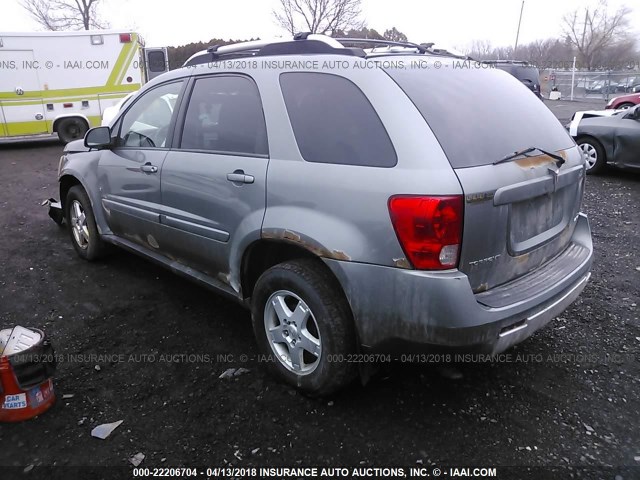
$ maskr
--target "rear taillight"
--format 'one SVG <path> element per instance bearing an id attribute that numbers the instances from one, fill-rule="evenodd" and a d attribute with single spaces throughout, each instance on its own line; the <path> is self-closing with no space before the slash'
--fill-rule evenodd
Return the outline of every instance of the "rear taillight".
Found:
<path id="1" fill-rule="evenodd" d="M 416 269 L 427 270 L 438 270 L 455 268 L 458 263 L 462 235 L 463 215 L 463 196 L 411 196 L 399 195 L 390 198 L 388 204 L 391 219 L 399 241 L 408 259 Z"/>

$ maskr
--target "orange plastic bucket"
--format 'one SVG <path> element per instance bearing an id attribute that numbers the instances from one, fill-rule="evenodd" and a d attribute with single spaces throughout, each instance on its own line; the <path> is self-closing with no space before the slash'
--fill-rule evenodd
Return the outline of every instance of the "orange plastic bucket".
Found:
<path id="1" fill-rule="evenodd" d="M 52 347 L 41 330 L 21 327 L 16 327 L 0 331 L 0 422 L 16 422 L 26 420 L 41 414 L 50 408 L 55 402 L 55 396 L 52 379 L 56 364 L 54 352 Z"/>

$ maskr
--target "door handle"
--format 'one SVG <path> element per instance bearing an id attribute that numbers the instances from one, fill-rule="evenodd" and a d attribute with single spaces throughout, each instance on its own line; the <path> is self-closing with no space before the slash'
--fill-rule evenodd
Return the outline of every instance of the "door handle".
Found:
<path id="1" fill-rule="evenodd" d="M 159 168 L 155 166 L 148 162 L 148 163 L 142 165 L 140 168 L 141 171 L 147 173 L 157 173 L 158 169 Z"/>
<path id="2" fill-rule="evenodd" d="M 235 183 L 252 184 L 255 180 L 254 176 L 246 175 L 243 170 L 237 170 L 232 173 L 228 173 L 226 177 L 228 181 Z"/>

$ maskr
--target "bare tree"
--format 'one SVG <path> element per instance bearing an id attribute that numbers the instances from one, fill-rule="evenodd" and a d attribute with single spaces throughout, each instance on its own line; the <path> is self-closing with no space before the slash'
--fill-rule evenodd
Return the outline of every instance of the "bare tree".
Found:
<path id="1" fill-rule="evenodd" d="M 594 62 L 601 53 L 610 46 L 626 39 L 628 34 L 630 8 L 623 6 L 616 11 L 612 13 L 609 8 L 606 0 L 601 0 L 594 6 L 584 7 L 564 16 L 563 21 L 563 33 L 575 48 L 582 65 L 589 70 L 594 69 Z"/>
<path id="2" fill-rule="evenodd" d="M 604 48 L 599 54 L 594 55 L 593 63 L 592 67 L 596 69 L 609 70 L 622 69 L 626 66 L 631 66 L 637 63 L 638 53 L 635 49 L 636 42 L 633 36 Z"/>
<path id="3" fill-rule="evenodd" d="M 272 12 L 278 24 L 292 34 L 299 32 L 321 33 L 325 34 L 340 30 L 357 29 L 362 27 L 361 16 L 361 0 L 280 0 L 280 9 Z"/>
<path id="4" fill-rule="evenodd" d="M 97 7 L 100 0 L 21 0 L 21 4 L 41 26 L 48 30 L 66 30 L 81 29 L 88 30 L 91 28 L 100 29 L 108 26 L 98 20 Z"/>
<path id="5" fill-rule="evenodd" d="M 518 51 L 518 56 L 517 60 L 525 60 L 537 66 L 542 69 L 559 68 L 568 67 L 573 56 L 572 49 L 570 45 L 557 38 L 551 38 L 543 40 L 537 40 L 530 43 L 519 46 Z"/>
<path id="6" fill-rule="evenodd" d="M 331 36 L 335 38 L 361 38 L 368 39 L 383 40 L 384 38 L 381 34 L 374 29 L 370 29 L 365 26 L 361 28 L 357 29 L 351 29 L 346 32 L 340 30 L 336 30 L 332 31 Z"/>
<path id="7" fill-rule="evenodd" d="M 474 40 L 471 44 L 466 50 L 466 53 L 470 56 L 482 60 L 491 60 L 496 59 L 494 53 L 494 49 L 491 44 L 489 40 Z"/>
<path id="8" fill-rule="evenodd" d="M 383 35 L 384 39 L 392 41 L 401 42 L 407 42 L 407 36 L 403 33 L 397 30 L 396 27 L 392 27 L 392 28 L 385 31 Z"/>

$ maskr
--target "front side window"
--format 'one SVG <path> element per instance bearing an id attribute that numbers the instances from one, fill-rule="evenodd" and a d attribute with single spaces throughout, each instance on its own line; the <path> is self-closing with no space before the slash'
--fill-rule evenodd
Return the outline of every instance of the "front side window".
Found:
<path id="1" fill-rule="evenodd" d="M 169 135 L 169 129 L 176 104 L 183 82 L 181 81 L 160 86 L 143 94 L 123 117 L 119 140 L 119 145 L 126 147 L 157 148 L 166 148 Z"/>
<path id="2" fill-rule="evenodd" d="M 391 141 L 381 121 L 373 107 L 360 89 L 348 79 L 336 75 L 320 73 L 292 72 L 280 75 L 280 83 L 289 117 L 301 155 L 307 162 L 313 162 L 380 167 L 392 167 L 396 165 L 397 157 Z"/>
<path id="3" fill-rule="evenodd" d="M 185 119 L 180 149 L 243 155 L 268 155 L 266 128 L 260 96 L 255 83 L 246 77 L 238 76 L 214 76 L 197 79 L 190 98 Z"/>

